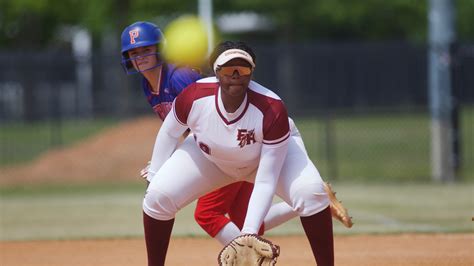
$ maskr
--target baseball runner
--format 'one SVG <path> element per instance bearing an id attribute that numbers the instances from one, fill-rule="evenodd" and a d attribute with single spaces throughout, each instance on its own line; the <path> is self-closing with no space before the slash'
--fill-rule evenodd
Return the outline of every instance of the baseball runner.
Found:
<path id="1" fill-rule="evenodd" d="M 217 46 L 210 59 L 216 77 L 206 78 L 193 83 L 177 96 L 172 106 L 173 114 L 166 118 L 156 140 L 151 163 L 147 178 L 150 182 L 143 203 L 143 218 L 149 265 L 164 265 L 169 241 L 176 212 L 197 198 L 215 189 L 239 181 L 247 181 L 255 184 L 248 205 L 247 212 L 240 234 L 245 235 L 257 234 L 271 205 L 272 199 L 275 193 L 285 201 L 299 216 L 318 265 L 334 265 L 333 239 L 330 200 L 324 184 L 317 169 L 307 156 L 301 136 L 290 130 L 290 123 L 286 109 L 278 96 L 250 79 L 255 65 L 255 56 L 250 47 L 242 43 L 225 42 Z M 192 133 L 178 148 L 179 137 L 189 128 Z"/>
<path id="2" fill-rule="evenodd" d="M 201 78 L 201 75 L 195 70 L 185 67 L 178 67 L 174 65 L 164 63 L 159 54 L 158 47 L 159 43 L 163 41 L 163 34 L 156 25 L 149 22 L 137 22 L 126 27 L 122 33 L 121 37 L 122 49 L 121 47 L 122 59 L 122 66 L 127 74 L 139 73 L 143 74 L 142 87 L 145 96 L 156 114 L 163 120 L 171 109 L 172 102 L 181 91 L 191 83 Z"/>

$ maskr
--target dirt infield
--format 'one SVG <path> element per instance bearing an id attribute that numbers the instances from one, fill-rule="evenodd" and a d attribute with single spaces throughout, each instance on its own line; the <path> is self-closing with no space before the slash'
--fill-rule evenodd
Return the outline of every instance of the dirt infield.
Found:
<path id="1" fill-rule="evenodd" d="M 157 117 L 150 116 L 122 122 L 112 127 L 106 129 L 95 135 L 85 139 L 73 145 L 47 151 L 31 162 L 10 167 L 0 168 L 0 186 L 21 185 L 37 185 L 47 183 L 51 184 L 58 183 L 86 183 L 102 181 L 133 181 L 139 178 L 139 170 L 145 166 L 151 155 L 155 138 L 162 122 Z"/>
<path id="2" fill-rule="evenodd" d="M 404 234 L 400 235 L 375 235 L 339 236 L 335 237 L 336 265 L 382 265 L 386 266 L 403 265 L 458 265 L 474 265 L 474 234 Z M 146 265 L 144 241 L 140 239 L 129 239 L 127 240 L 88 240 L 9 242 L 0 242 L 1 257 L 0 264 L 4 266 L 23 266 L 30 265 L 41 266 L 73 266 L 77 265 L 100 266 L 119 266 Z M 219 244 L 214 240 L 209 238 L 172 238 L 166 265 L 177 266 L 185 265 L 202 266 L 216 265 L 216 257 L 220 248 Z M 303 236 L 293 236 L 289 237 L 270 237 L 270 239 L 281 246 L 281 255 L 278 266 L 289 265 L 293 266 L 314 265 L 309 245 Z"/>

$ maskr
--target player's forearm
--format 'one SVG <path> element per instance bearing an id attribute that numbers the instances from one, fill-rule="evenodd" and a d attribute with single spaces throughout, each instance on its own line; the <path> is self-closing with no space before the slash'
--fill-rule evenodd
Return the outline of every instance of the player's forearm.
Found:
<path id="1" fill-rule="evenodd" d="M 287 143 L 278 147 L 267 147 L 266 145 L 262 148 L 262 152 L 259 166 L 255 180 L 255 185 L 251 196 L 245 221 L 242 231 L 244 233 L 256 234 L 258 231 L 271 205 L 278 181 L 281 169 L 286 156 L 287 148 Z"/>
<path id="2" fill-rule="evenodd" d="M 263 220 L 271 205 L 274 192 L 274 187 L 268 184 L 255 184 L 252 195 L 250 199 L 247 214 L 243 228 L 241 234 L 257 234 L 260 226 L 262 224 Z"/>
<path id="3" fill-rule="evenodd" d="M 166 161 L 172 154 L 176 148 L 179 142 L 180 137 L 188 128 L 177 122 L 174 116 L 168 116 L 163 123 L 163 124 L 159 131 L 154 145 L 150 167 L 149 172 L 148 170 L 147 180 L 151 181 L 156 173 Z"/>

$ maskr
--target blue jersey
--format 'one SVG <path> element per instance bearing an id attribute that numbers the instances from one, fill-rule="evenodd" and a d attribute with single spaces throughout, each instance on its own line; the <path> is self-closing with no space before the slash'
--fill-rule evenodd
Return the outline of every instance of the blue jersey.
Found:
<path id="1" fill-rule="evenodd" d="M 159 88 L 159 93 L 153 93 L 151 87 L 146 78 L 143 78 L 142 83 L 142 87 L 147 100 L 157 115 L 158 115 L 163 121 L 171 109 L 174 100 L 182 90 L 195 81 L 201 78 L 201 75 L 196 71 L 192 69 L 184 67 L 176 67 L 175 65 L 167 64 L 163 64 L 161 75 L 161 80 Z"/>

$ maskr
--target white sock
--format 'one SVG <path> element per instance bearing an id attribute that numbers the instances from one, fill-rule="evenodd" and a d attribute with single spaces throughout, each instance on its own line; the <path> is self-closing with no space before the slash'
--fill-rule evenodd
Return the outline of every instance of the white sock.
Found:
<path id="1" fill-rule="evenodd" d="M 264 219 L 265 228 L 265 232 L 293 218 L 298 216 L 298 214 L 285 202 L 281 202 L 272 205 Z"/>
<path id="2" fill-rule="evenodd" d="M 240 235 L 240 230 L 234 223 L 230 222 L 229 222 L 221 229 L 215 237 L 222 245 L 226 245 L 230 242 L 235 238 Z"/>

